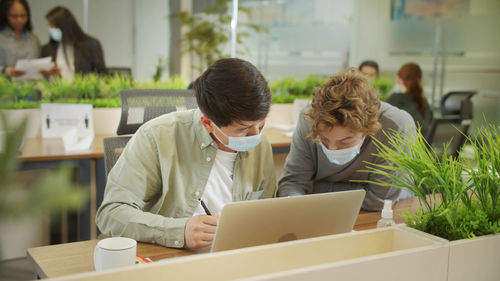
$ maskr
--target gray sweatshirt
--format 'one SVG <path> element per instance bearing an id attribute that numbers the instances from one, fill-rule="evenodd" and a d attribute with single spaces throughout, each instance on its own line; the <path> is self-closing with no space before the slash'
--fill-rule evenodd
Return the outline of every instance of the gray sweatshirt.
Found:
<path id="1" fill-rule="evenodd" d="M 286 160 L 283 175 L 278 184 L 278 196 L 290 196 L 317 193 L 332 192 L 359 189 L 365 189 L 366 195 L 362 206 L 362 210 L 373 211 L 378 211 L 382 209 L 384 199 L 398 200 L 402 196 L 401 189 L 385 187 L 373 184 L 350 182 L 350 180 L 370 180 L 375 181 L 379 179 L 390 181 L 386 178 L 372 173 L 358 171 L 367 169 L 364 160 L 373 163 L 386 163 L 382 159 L 371 154 L 378 152 L 371 136 L 366 137 L 360 149 L 360 153 L 351 161 L 343 165 L 337 165 L 330 163 L 319 145 L 314 143 L 311 138 L 307 138 L 312 126 L 312 122 L 307 120 L 302 113 L 294 133 L 290 152 Z M 382 102 L 379 115 L 379 120 L 383 128 L 373 136 L 380 141 L 387 143 L 387 138 L 383 131 L 391 132 L 391 130 L 400 131 L 411 134 L 415 131 L 415 124 L 411 116 L 406 112 L 386 103 Z M 408 191 L 404 191 L 404 196 L 408 196 Z"/>

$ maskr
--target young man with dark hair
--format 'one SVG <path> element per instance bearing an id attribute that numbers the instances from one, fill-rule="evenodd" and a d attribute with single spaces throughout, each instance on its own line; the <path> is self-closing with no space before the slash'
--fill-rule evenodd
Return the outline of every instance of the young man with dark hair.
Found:
<path id="1" fill-rule="evenodd" d="M 367 76 L 370 79 L 374 79 L 378 77 L 379 75 L 379 67 L 377 62 L 370 60 L 366 60 L 361 63 L 359 67 L 360 72 Z"/>
<path id="2" fill-rule="evenodd" d="M 286 160 L 283 175 L 279 182 L 278 196 L 289 196 L 306 194 L 365 189 L 366 195 L 362 206 L 363 210 L 376 211 L 381 210 L 385 198 L 394 200 L 412 196 L 411 192 L 395 188 L 390 188 L 362 182 L 353 182 L 350 180 L 364 180 L 375 181 L 379 179 L 389 181 L 389 178 L 384 178 L 374 173 L 366 172 L 366 161 L 373 163 L 382 164 L 383 160 L 374 155 L 377 151 L 373 137 L 388 145 L 386 133 L 401 132 L 411 134 L 415 132 L 415 125 L 411 116 L 406 112 L 388 104 L 380 101 L 378 95 L 365 76 L 354 69 L 350 69 L 345 72 L 331 76 L 327 82 L 314 90 L 312 104 L 301 116 L 294 133 L 290 152 Z"/>
<path id="3" fill-rule="evenodd" d="M 210 66 L 193 84 L 199 109 L 167 114 L 152 120 L 141 126 L 130 141 L 109 175 L 103 202 L 98 211 L 96 221 L 101 231 L 106 235 L 131 237 L 139 241 L 156 243 L 169 247 L 183 247 L 196 249 L 210 246 L 213 240 L 219 213 L 225 204 L 234 201 L 274 197 L 276 184 L 271 146 L 262 134 L 265 119 L 270 109 L 271 95 L 266 81 L 260 72 L 250 63 L 239 59 L 222 59 Z M 212 215 L 208 215 L 200 203 L 201 198 Z"/>

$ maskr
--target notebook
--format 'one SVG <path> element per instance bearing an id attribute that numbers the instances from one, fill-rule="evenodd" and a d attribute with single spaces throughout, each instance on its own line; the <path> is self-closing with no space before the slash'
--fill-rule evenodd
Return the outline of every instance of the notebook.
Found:
<path id="1" fill-rule="evenodd" d="M 347 191 L 316 194 L 279 198 L 234 202 L 228 204 L 222 209 L 211 250 L 213 252 L 281 242 L 334 234 L 351 232 L 365 196 L 365 190 Z"/>

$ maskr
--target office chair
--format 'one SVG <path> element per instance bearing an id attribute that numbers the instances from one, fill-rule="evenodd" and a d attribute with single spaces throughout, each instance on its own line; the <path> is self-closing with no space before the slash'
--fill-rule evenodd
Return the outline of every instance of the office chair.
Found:
<path id="1" fill-rule="evenodd" d="M 125 67 L 107 67 L 106 70 L 107 74 L 112 76 L 116 74 L 120 75 L 127 78 L 132 78 L 132 73 L 131 68 Z"/>
<path id="2" fill-rule="evenodd" d="M 106 177 L 110 171 L 113 167 L 123 151 L 123 150 L 132 136 L 121 136 L 117 137 L 111 137 L 103 139 L 104 149 L 104 158 Z"/>
<path id="3" fill-rule="evenodd" d="M 433 119 L 426 138 L 428 144 L 437 151 L 439 156 L 442 156 L 445 152 L 447 157 L 452 156 L 456 158 L 465 142 L 472 119 L 473 115 L 473 107 L 471 97 L 477 92 L 473 91 L 465 91 L 463 92 L 452 92 L 448 93 L 441 99 L 440 106 L 442 117 Z M 450 141 L 451 141 L 447 152 L 443 151 L 443 144 Z"/>
<path id="4" fill-rule="evenodd" d="M 131 90 L 124 90 L 120 92 L 122 110 L 119 124 L 117 130 L 117 135 L 134 134 L 140 126 L 144 123 L 161 115 L 172 112 L 197 108 L 197 104 L 194 91 L 190 90 L 147 89 L 135 89 Z"/>
<path id="5" fill-rule="evenodd" d="M 462 119 L 472 119 L 472 111 L 473 111 L 471 99 L 477 92 L 475 91 L 454 91 L 448 93 L 442 97 L 440 104 L 440 110 L 443 117 L 453 115 L 458 115 Z"/>
<path id="6" fill-rule="evenodd" d="M 471 122 L 466 120 L 466 121 L 459 119 L 455 119 L 437 118 L 432 121 L 427 138 L 426 138 L 430 145 L 435 149 L 439 156 L 442 156 L 445 152 L 447 157 L 452 156 L 455 158 L 457 157 L 462 147 L 465 142 L 466 138 Z M 447 152 L 443 151 L 443 145 L 451 140 L 451 142 L 449 146 Z"/>

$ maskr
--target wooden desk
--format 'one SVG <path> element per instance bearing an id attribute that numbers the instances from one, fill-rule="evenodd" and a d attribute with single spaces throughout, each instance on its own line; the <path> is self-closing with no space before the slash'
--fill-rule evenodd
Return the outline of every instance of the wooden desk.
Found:
<path id="1" fill-rule="evenodd" d="M 98 240 L 86 241 L 32 248 L 27 249 L 28 258 L 34 266 L 37 274 L 43 278 L 60 276 L 92 271 L 94 270 L 93 261 L 93 252 Z M 137 253 L 143 257 L 148 257 L 154 261 L 168 258 L 195 254 L 196 252 L 184 249 L 179 249 L 167 248 L 162 246 L 144 243 L 138 243 Z M 359 215 L 354 228 L 356 230 L 361 230 L 375 228 L 377 222 L 380 218 L 380 212 L 365 212 L 361 211 Z M 405 222 L 400 214 L 406 209 L 414 210 L 419 207 L 417 198 L 408 199 L 402 200 L 394 205 L 393 209 L 396 222 L 399 223 Z"/>
<path id="2" fill-rule="evenodd" d="M 84 151 L 70 152 L 66 152 L 63 145 L 62 139 L 46 139 L 38 138 L 26 139 L 22 148 L 21 154 L 18 159 L 22 162 L 36 162 L 60 160 L 85 159 L 96 158 L 103 158 L 104 154 L 103 139 L 109 137 L 116 137 L 116 135 L 96 135 L 90 148 Z M 285 148 L 291 146 L 291 138 L 287 137 L 283 131 L 272 128 L 265 128 L 264 133 L 273 148 Z"/>
<path id="3" fill-rule="evenodd" d="M 263 133 L 271 144 L 273 151 L 273 153 L 288 153 L 291 143 L 292 139 L 285 134 L 286 132 L 284 131 L 272 128 L 265 128 Z"/>
<path id="4" fill-rule="evenodd" d="M 88 241 L 76 242 L 42 247 L 30 248 L 27 251 L 28 258 L 34 266 L 36 275 L 42 278 L 50 278 L 78 273 L 94 271 L 93 258 L 94 248 L 99 240 L 90 240 Z M 156 261 L 167 258 L 190 255 L 196 252 L 183 249 L 166 248 L 162 246 L 144 243 L 138 243 L 137 254 L 143 257 L 149 257 L 151 260 Z"/>
<path id="5" fill-rule="evenodd" d="M 35 138 L 29 139 L 25 139 L 19 159 L 22 162 L 36 162 L 49 161 L 66 160 L 79 159 L 102 158 L 104 157 L 103 139 L 107 137 L 111 137 L 114 135 L 96 135 L 89 149 L 84 151 L 66 152 L 61 138 L 49 139 Z"/>

